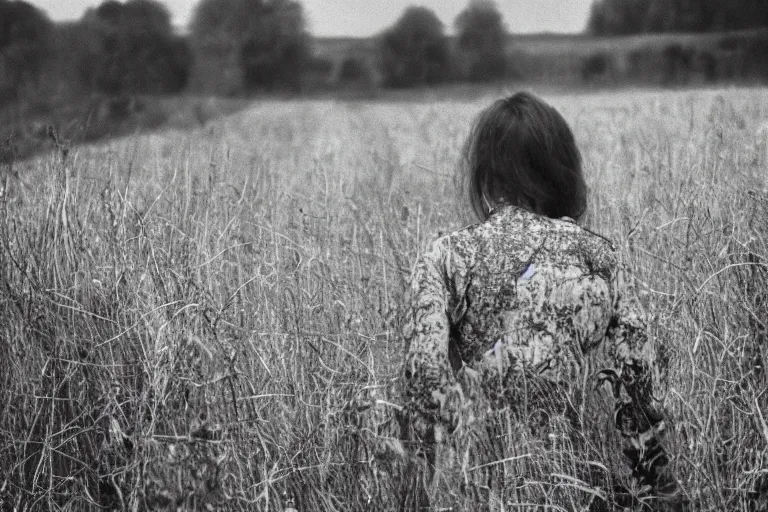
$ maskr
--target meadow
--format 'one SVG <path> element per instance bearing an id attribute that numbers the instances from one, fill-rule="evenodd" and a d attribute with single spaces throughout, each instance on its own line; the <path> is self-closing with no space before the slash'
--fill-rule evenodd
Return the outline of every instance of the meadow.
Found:
<path id="1" fill-rule="evenodd" d="M 410 268 L 420 248 L 437 234 L 474 222 L 461 198 L 460 151 L 474 115 L 504 90 L 475 97 L 445 98 L 438 90 L 415 98 L 370 101 L 266 100 L 195 130 L 165 130 L 77 147 L 58 139 L 52 152 L 3 166 L 0 193 L 0 510 L 285 510 L 394 510 L 407 491 L 408 455 L 392 433 L 398 398 L 394 392 L 404 346 L 399 331 Z M 658 397 L 671 419 L 667 440 L 675 474 L 692 510 L 768 510 L 768 377 L 765 371 L 768 297 L 768 90 L 735 90 L 639 91 L 543 95 L 568 119 L 580 145 L 591 193 L 586 225 L 612 239 L 631 269 L 656 343 Z M 521 442 L 499 463 L 523 476 L 514 480 L 515 490 L 492 510 L 581 510 L 611 494 L 576 477 L 563 455 Z M 617 452 L 608 409 L 592 448 L 592 465 L 627 483 L 629 471 Z M 450 490 L 461 495 L 459 474 Z"/>

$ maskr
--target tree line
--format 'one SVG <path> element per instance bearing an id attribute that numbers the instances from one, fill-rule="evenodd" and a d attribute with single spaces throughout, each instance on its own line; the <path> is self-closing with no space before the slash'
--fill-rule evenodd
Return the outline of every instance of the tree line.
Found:
<path id="1" fill-rule="evenodd" d="M 711 83 L 719 81 L 734 81 L 750 83 L 765 83 L 768 79 L 768 21 L 768 0 L 596 0 L 592 5 L 587 27 L 587 33 L 597 36 L 612 36 L 673 33 L 704 34 L 718 33 L 716 37 L 707 38 L 708 43 L 670 39 L 662 44 L 647 43 L 626 53 L 599 51 L 582 62 L 582 76 L 585 82 L 624 80 L 633 83 L 659 83 L 665 85 L 685 85 L 691 83 Z"/>
<path id="2" fill-rule="evenodd" d="M 199 92 L 237 93 L 257 91 L 298 90 L 328 71 L 329 65 L 313 54 L 313 40 L 308 31 L 302 4 L 295 0 L 201 0 L 195 9 L 188 34 L 182 37 L 174 31 L 168 10 L 157 0 L 108 0 L 86 12 L 78 22 L 54 25 L 40 9 L 22 1 L 0 0 L 0 102 L 12 100 L 42 81 L 50 82 L 52 73 L 76 90 L 117 94 L 142 94 L 175 93 L 185 89 L 194 81 Z M 371 73 L 378 73 L 385 85 L 395 87 L 436 84 L 450 79 L 491 80 L 503 77 L 506 73 L 505 44 L 506 33 L 501 14 L 490 0 L 473 0 L 456 20 L 457 45 L 451 45 L 442 23 L 431 10 L 421 7 L 409 7 L 396 24 L 379 37 L 377 58 L 374 63 L 347 58 L 336 77 L 340 81 L 368 80 Z"/>
<path id="3" fill-rule="evenodd" d="M 594 35 L 625 35 L 646 33 L 699 32 L 717 32 L 764 28 L 768 28 L 768 1 L 764 0 L 596 0 L 592 5 L 587 30 Z"/>
<path id="4" fill-rule="evenodd" d="M 156 0 L 107 1 L 89 10 L 75 23 L 53 24 L 42 11 L 23 1 L 0 0 L 0 105 L 18 100 L 19 95 L 43 83 L 79 92 L 98 92 L 111 95 L 176 93 L 189 88 L 201 93 L 239 94 L 257 91 L 298 91 L 330 79 L 333 64 L 315 55 L 301 2 L 294 0 L 199 0 L 186 36 L 175 33 L 168 10 Z M 455 37 L 447 37 L 446 28 L 434 12 L 424 7 L 408 7 L 394 25 L 377 37 L 374 58 L 347 56 L 334 74 L 336 83 L 373 83 L 396 88 L 439 84 L 450 80 L 471 81 L 491 81 L 509 77 L 512 73 L 507 46 L 508 35 L 501 12 L 492 0 L 472 0 L 454 21 Z M 654 32 L 721 31 L 768 27 L 768 2 L 764 0 L 595 0 L 586 30 L 595 35 L 615 35 Z M 603 68 L 601 59 L 592 59 L 585 71 L 591 76 Z"/>

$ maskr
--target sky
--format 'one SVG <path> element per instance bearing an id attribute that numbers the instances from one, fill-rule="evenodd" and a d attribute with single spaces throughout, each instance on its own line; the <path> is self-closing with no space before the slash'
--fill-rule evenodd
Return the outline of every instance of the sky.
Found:
<path id="1" fill-rule="evenodd" d="M 408 5 L 423 5 L 434 10 L 450 33 L 456 15 L 467 6 L 468 0 L 300 0 L 304 7 L 311 32 L 317 36 L 346 36 L 363 37 L 375 35 L 394 23 Z M 503 14 L 508 30 L 513 33 L 533 33 L 542 32 L 575 33 L 583 30 L 592 0 L 497 0 L 497 4 Z M 100 4 L 101 0 L 25 0 L 44 10 L 50 18 L 56 21 L 79 19 L 86 9 Z M 186 27 L 198 0 L 163 0 L 171 13 L 175 26 Z"/>

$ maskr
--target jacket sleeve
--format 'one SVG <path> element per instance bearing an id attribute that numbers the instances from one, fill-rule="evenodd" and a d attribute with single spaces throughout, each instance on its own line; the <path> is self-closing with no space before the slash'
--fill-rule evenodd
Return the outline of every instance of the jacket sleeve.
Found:
<path id="1" fill-rule="evenodd" d="M 457 383 L 449 360 L 450 321 L 448 311 L 450 300 L 450 288 L 444 263 L 447 249 L 443 238 L 431 244 L 419 258 L 414 268 L 409 295 L 410 306 L 406 315 L 403 332 L 407 348 L 403 371 L 405 407 L 413 431 L 422 441 L 437 441 L 441 431 L 453 432 L 457 424 L 459 408 L 462 400 L 461 388 Z"/>
<path id="2" fill-rule="evenodd" d="M 662 443 L 666 427 L 665 418 L 653 395 L 653 366 L 654 362 L 652 344 L 648 334 L 647 324 L 640 306 L 630 299 L 631 287 L 627 281 L 628 274 L 620 267 L 613 277 L 613 311 L 607 333 L 609 349 L 613 356 L 614 370 L 599 372 L 610 377 L 606 379 L 612 381 L 616 399 L 614 420 L 625 441 L 624 453 L 629 459 L 634 477 L 641 487 L 648 487 L 656 493 L 669 491 L 672 484 L 662 472 L 670 460 Z"/>

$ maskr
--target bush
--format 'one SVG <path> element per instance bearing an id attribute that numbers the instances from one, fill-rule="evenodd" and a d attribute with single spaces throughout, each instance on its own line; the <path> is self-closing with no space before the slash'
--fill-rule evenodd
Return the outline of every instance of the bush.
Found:
<path id="1" fill-rule="evenodd" d="M 243 87 L 250 91 L 260 90 L 297 89 L 301 86 L 302 74 L 306 72 L 311 60 L 310 41 L 301 4 L 293 0 L 202 0 L 194 14 L 192 25 L 192 37 L 197 48 L 215 48 L 223 63 L 236 62 L 240 69 Z"/>
<path id="2" fill-rule="evenodd" d="M 393 27 L 385 32 L 380 41 L 381 62 L 385 85 L 392 87 L 403 87 L 438 84 L 448 79 L 450 72 L 448 43 L 444 33 L 443 24 L 432 11 L 424 7 L 409 7 Z"/>
<path id="3" fill-rule="evenodd" d="M 88 41 L 79 65 L 81 76 L 96 90 L 112 94 L 139 93 L 176 93 L 186 86 L 192 62 L 192 56 L 187 43 L 184 39 L 174 35 L 167 10 L 159 3 L 153 0 L 131 0 L 124 4 L 111 0 L 86 13 L 83 20 L 84 34 Z"/>
<path id="4" fill-rule="evenodd" d="M 473 1 L 456 19 L 455 25 L 458 36 L 457 66 L 462 77 L 474 81 L 490 81 L 504 78 L 507 74 L 507 67 L 505 47 L 506 39 L 506 32 L 503 22 L 503 18 L 495 3 L 489 0 Z"/>

